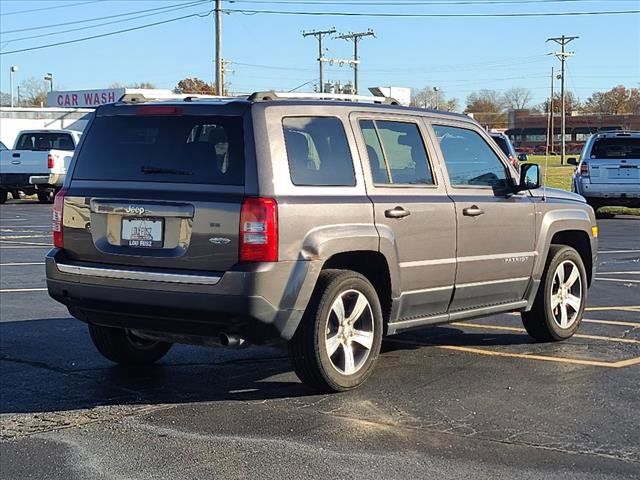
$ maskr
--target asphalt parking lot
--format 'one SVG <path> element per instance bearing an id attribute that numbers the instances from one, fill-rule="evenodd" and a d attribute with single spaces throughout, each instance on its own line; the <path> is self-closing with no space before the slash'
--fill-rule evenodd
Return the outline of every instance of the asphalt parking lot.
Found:
<path id="1" fill-rule="evenodd" d="M 376 372 L 361 389 L 343 394 L 314 396 L 295 378 L 282 351 L 269 348 L 230 350 L 177 346 L 155 367 L 139 370 L 116 368 L 94 350 L 85 327 L 46 295 L 43 258 L 50 245 L 50 206 L 13 200 L 0 207 L 0 436 L 0 479 L 79 479 L 330 478 L 640 478 L 640 217 L 621 217 L 600 221 L 599 271 L 580 332 L 567 343 L 535 344 L 525 333 L 517 315 L 504 315 L 406 333 L 385 341 Z"/>

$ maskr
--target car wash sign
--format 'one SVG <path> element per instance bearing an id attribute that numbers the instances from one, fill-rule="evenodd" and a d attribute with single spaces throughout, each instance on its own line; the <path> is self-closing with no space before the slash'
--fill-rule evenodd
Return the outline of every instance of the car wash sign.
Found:
<path id="1" fill-rule="evenodd" d="M 90 108 L 118 101 L 125 93 L 125 88 L 116 88 L 112 89 L 81 90 L 75 91 L 56 91 L 48 93 L 47 106 L 52 107 L 83 108 Z"/>

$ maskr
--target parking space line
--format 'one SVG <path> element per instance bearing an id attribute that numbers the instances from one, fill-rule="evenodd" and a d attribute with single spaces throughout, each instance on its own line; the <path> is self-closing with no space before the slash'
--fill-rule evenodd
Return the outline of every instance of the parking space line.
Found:
<path id="1" fill-rule="evenodd" d="M 640 305 L 628 305 L 624 306 L 607 306 L 589 307 L 585 308 L 585 311 L 603 311 L 616 310 L 623 311 L 640 312 Z"/>
<path id="2" fill-rule="evenodd" d="M 640 275 L 640 271 L 626 271 L 606 272 L 598 270 L 598 275 Z"/>
<path id="3" fill-rule="evenodd" d="M 43 262 L 15 262 L 11 263 L 0 263 L 0 266 L 26 266 L 41 265 L 45 265 L 45 263 Z"/>
<path id="4" fill-rule="evenodd" d="M 14 240 L 0 240 L 0 245 L 5 245 L 5 244 L 10 246 L 13 245 L 28 245 L 47 246 L 53 246 L 53 245 L 49 243 L 33 242 L 26 242 Z"/>
<path id="5" fill-rule="evenodd" d="M 514 358 L 572 364 L 610 368 L 622 368 L 637 364 L 640 364 L 640 357 L 614 362 L 607 362 L 601 361 L 541 355 L 512 353 L 460 346 L 452 345 L 435 345 L 437 348 L 489 356 Z"/>
<path id="6" fill-rule="evenodd" d="M 461 322 L 450 323 L 455 326 L 466 326 L 472 328 L 478 328 L 506 331 L 517 332 L 525 332 L 527 331 L 523 328 L 480 324 Z M 584 334 L 575 334 L 574 337 L 587 339 L 608 341 L 625 343 L 640 344 L 640 340 L 622 338 L 603 336 Z"/>
<path id="7" fill-rule="evenodd" d="M 52 245 L 27 245 L 29 246 L 23 245 L 4 245 L 0 244 L 0 250 L 5 249 L 27 249 L 32 248 L 47 249 L 51 248 Z"/>
<path id="8" fill-rule="evenodd" d="M 615 254 L 634 253 L 640 253 L 640 250 L 612 250 L 608 251 L 599 251 L 596 253 L 601 254 Z"/>
<path id="9" fill-rule="evenodd" d="M 623 279 L 617 278 L 608 278 L 596 277 L 595 281 L 607 281 L 611 282 L 628 283 L 640 283 L 640 280 Z"/>
<path id="10" fill-rule="evenodd" d="M 587 323 L 591 323 L 611 325 L 622 326 L 636 328 L 640 328 L 640 323 L 610 320 L 602 320 L 586 319 L 581 320 Z"/>
<path id="11" fill-rule="evenodd" d="M 47 288 L 18 288 L 14 289 L 0 289 L 0 293 L 13 293 L 32 292 L 43 291 L 47 291 Z"/>

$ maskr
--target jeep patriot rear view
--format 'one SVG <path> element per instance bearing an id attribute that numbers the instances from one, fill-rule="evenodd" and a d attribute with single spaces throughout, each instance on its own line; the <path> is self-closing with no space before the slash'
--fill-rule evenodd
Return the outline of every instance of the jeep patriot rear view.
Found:
<path id="1" fill-rule="evenodd" d="M 332 98 L 262 92 L 243 98 L 214 99 L 190 98 L 154 101 L 128 99 L 96 109 L 70 166 L 65 186 L 56 197 L 53 214 L 54 247 L 45 258 L 49 295 L 68 306 L 70 314 L 87 323 L 93 343 L 104 357 L 121 364 L 150 364 L 166 354 L 173 342 L 233 346 L 244 344 L 286 344 L 295 373 L 305 382 L 319 390 L 340 391 L 357 387 L 371 374 L 384 337 L 408 329 L 505 312 L 520 312 L 527 332 L 539 342 L 571 338 L 579 326 L 596 266 L 597 230 L 593 209 L 577 194 L 540 187 L 538 165 L 526 163 L 518 174 L 480 125 L 463 115 L 401 107 L 381 97 Z"/>

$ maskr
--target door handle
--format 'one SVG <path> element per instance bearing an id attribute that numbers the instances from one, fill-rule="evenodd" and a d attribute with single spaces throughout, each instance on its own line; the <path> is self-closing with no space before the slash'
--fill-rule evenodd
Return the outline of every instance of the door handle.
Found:
<path id="1" fill-rule="evenodd" d="M 407 210 L 400 206 L 396 206 L 395 208 L 391 209 L 385 211 L 385 216 L 388 218 L 403 218 L 408 216 L 411 212 Z"/>
<path id="2" fill-rule="evenodd" d="M 479 216 L 485 213 L 481 208 L 479 208 L 475 205 L 471 206 L 473 207 L 464 208 L 463 211 L 463 215 L 472 217 Z"/>

